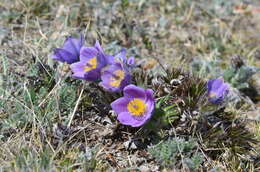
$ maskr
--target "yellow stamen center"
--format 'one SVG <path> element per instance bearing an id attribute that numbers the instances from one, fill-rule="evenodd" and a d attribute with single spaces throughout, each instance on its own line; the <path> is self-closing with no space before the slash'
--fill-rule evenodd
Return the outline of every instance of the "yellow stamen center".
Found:
<path id="1" fill-rule="evenodd" d="M 119 87 L 121 83 L 121 82 L 124 78 L 125 76 L 125 72 L 122 70 L 117 70 L 115 71 L 114 71 L 113 75 L 115 75 L 110 78 L 111 81 L 110 84 L 112 87 Z"/>
<path id="2" fill-rule="evenodd" d="M 89 60 L 84 68 L 84 72 L 87 72 L 91 70 L 96 69 L 97 65 L 97 59 L 98 58 L 94 57 Z"/>
<path id="3" fill-rule="evenodd" d="M 136 98 L 135 98 L 129 102 L 127 106 L 127 108 L 130 113 L 135 116 L 140 116 L 144 114 L 146 110 L 146 106 L 143 100 Z"/>

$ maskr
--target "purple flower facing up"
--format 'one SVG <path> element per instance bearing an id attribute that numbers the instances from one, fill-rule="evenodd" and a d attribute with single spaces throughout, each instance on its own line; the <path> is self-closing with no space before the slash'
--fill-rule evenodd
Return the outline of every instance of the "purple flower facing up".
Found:
<path id="1" fill-rule="evenodd" d="M 111 106 L 114 111 L 118 114 L 117 118 L 120 122 L 121 123 L 125 125 L 129 125 L 133 127 L 139 127 L 146 123 L 151 117 L 153 113 L 154 109 L 155 101 L 153 95 L 153 90 L 149 89 L 146 90 L 142 88 L 138 87 L 134 85 L 129 85 L 124 88 L 124 97 L 122 97 L 118 99 L 111 103 Z"/>
<path id="2" fill-rule="evenodd" d="M 63 46 L 63 48 L 57 48 L 55 49 L 53 55 L 52 53 L 52 58 L 58 61 L 65 62 L 69 64 L 75 63 L 75 62 L 79 61 L 80 50 L 84 44 L 84 40 L 83 35 L 80 35 L 80 38 L 78 39 L 72 37 L 68 37 L 65 42 Z"/>
<path id="3" fill-rule="evenodd" d="M 101 69 L 106 65 L 112 62 L 113 61 L 112 56 L 105 55 L 98 41 L 96 41 L 96 43 L 94 47 L 82 47 L 81 51 L 80 52 L 80 61 L 76 63 L 71 64 L 70 66 L 72 71 L 73 71 L 73 77 L 80 79 L 91 81 L 99 80 L 101 76 Z"/>
<path id="4" fill-rule="evenodd" d="M 123 90 L 123 88 L 129 84 L 131 79 L 131 75 L 130 74 L 126 68 L 124 68 L 122 64 L 118 62 L 108 66 L 103 69 L 101 77 L 102 81 L 100 84 L 102 86 L 106 89 L 110 91 L 115 92 Z"/>
<path id="5" fill-rule="evenodd" d="M 213 79 L 208 81 L 207 84 L 207 91 L 208 99 L 211 103 L 216 104 L 220 104 L 228 93 L 229 91 L 229 85 L 226 83 L 224 83 L 224 79 L 223 78 L 219 78 L 217 79 Z"/>

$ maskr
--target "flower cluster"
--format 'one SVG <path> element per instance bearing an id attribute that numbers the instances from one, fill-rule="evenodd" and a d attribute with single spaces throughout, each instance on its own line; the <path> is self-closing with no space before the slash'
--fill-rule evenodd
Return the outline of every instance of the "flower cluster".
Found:
<path id="1" fill-rule="evenodd" d="M 55 49 L 52 58 L 58 61 L 68 63 L 73 73 L 72 77 L 83 80 L 99 82 L 99 85 L 103 87 L 105 90 L 113 92 L 119 92 L 123 91 L 124 96 L 111 103 L 112 109 L 118 114 L 117 118 L 122 124 L 134 127 L 139 127 L 145 124 L 152 116 L 155 106 L 155 102 L 153 94 L 153 90 L 149 89 L 146 90 L 137 86 L 131 84 L 131 71 L 134 66 L 135 68 L 135 58 L 133 57 L 126 58 L 126 49 L 122 49 L 119 53 L 113 56 L 105 53 L 98 40 L 93 47 L 85 47 L 82 34 L 79 39 L 71 37 L 68 37 L 65 42 L 63 48 L 59 48 Z M 209 102 L 216 104 L 220 104 L 228 93 L 229 89 L 229 85 L 221 78 L 209 80 L 207 83 L 207 95 Z"/>
<path id="2" fill-rule="evenodd" d="M 63 48 L 59 48 L 55 49 L 52 58 L 61 62 L 65 62 L 69 64 L 71 69 L 73 73 L 72 77 L 79 79 L 89 81 L 95 81 L 100 83 L 98 84 L 108 91 L 117 92 L 124 91 L 124 97 L 120 98 L 111 103 L 112 108 L 118 115 L 118 119 L 122 124 L 129 125 L 133 127 L 137 127 L 141 126 L 147 122 L 151 117 L 153 113 L 155 101 L 153 97 L 153 92 L 150 88 L 146 90 L 137 86 L 131 84 L 131 70 L 135 65 L 135 57 L 126 58 L 126 49 L 122 49 L 119 53 L 113 56 L 106 54 L 100 44 L 98 40 L 93 47 L 84 47 L 84 40 L 82 34 L 79 39 L 71 37 L 67 38 L 64 44 Z"/>

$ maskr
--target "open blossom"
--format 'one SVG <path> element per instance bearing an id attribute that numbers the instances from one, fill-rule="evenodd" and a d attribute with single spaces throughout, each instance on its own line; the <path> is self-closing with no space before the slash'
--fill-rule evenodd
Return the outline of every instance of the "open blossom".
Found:
<path id="1" fill-rule="evenodd" d="M 80 79 L 92 81 L 99 80 L 101 76 L 101 69 L 108 64 L 112 63 L 113 61 L 113 57 L 105 54 L 98 41 L 96 41 L 96 43 L 94 47 L 82 47 L 80 53 L 80 61 L 72 64 L 70 65 L 71 69 L 73 72 L 73 77 Z"/>
<path id="2" fill-rule="evenodd" d="M 216 104 L 220 104 L 228 93 L 229 91 L 229 85 L 226 83 L 224 83 L 224 79 L 223 78 L 219 78 L 217 79 L 213 79 L 208 81 L 207 84 L 207 91 L 208 99 L 211 103 Z"/>
<path id="3" fill-rule="evenodd" d="M 124 90 L 122 89 L 129 84 L 130 84 L 131 76 L 127 69 L 120 63 L 118 62 L 108 66 L 103 69 L 101 77 L 102 81 L 100 84 L 102 86 L 106 89 L 113 92 Z"/>
<path id="4" fill-rule="evenodd" d="M 149 89 L 146 90 L 142 88 L 138 87 L 134 85 L 129 85 L 124 88 L 123 93 L 124 91 L 124 97 L 122 97 L 118 99 L 111 103 L 111 106 L 114 111 L 118 114 L 117 118 L 120 122 L 121 123 L 125 125 L 129 125 L 133 127 L 139 127 L 146 123 L 151 117 L 153 113 L 154 109 L 155 101 L 153 95 L 153 90 Z"/>
<path id="5" fill-rule="evenodd" d="M 55 49 L 53 55 L 52 53 L 52 58 L 59 61 L 68 63 L 69 64 L 75 63 L 75 62 L 79 61 L 80 51 L 82 47 L 84 44 L 84 40 L 83 35 L 80 35 L 80 38 L 78 39 L 72 37 L 68 37 L 65 41 L 63 48 L 57 48 Z"/>
<path id="6" fill-rule="evenodd" d="M 126 57 L 126 49 L 122 49 L 121 51 L 112 58 L 113 60 L 112 64 L 109 65 L 102 70 L 102 72 L 101 76 L 102 82 L 99 84 L 102 86 L 106 89 L 110 91 L 115 92 L 123 90 L 126 85 L 130 84 L 131 79 L 130 68 L 134 66 L 134 57 L 130 57 L 128 60 Z"/>

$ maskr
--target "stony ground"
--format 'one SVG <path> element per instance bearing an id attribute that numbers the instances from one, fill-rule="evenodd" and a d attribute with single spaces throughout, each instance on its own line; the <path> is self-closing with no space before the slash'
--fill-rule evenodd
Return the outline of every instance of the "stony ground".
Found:
<path id="1" fill-rule="evenodd" d="M 117 0 L 113 1 L 107 0 L 40 0 L 0 0 L 0 151 L 0 169 L 4 171 L 161 171 L 255 171 L 260 170 L 259 152 L 260 126 L 259 122 L 260 118 L 260 82 L 259 78 L 260 58 L 260 3 L 256 0 L 252 1 L 232 0 L 195 1 L 183 0 Z M 219 125 L 214 117 L 212 133 L 206 133 L 207 127 L 192 128 L 194 117 L 189 122 L 173 122 L 173 127 L 163 127 L 158 131 L 147 132 L 145 128 L 137 129 L 120 125 L 115 119 L 115 115 L 110 110 L 109 103 L 117 96 L 106 93 L 96 85 L 82 82 L 71 78 L 68 66 L 55 62 L 49 58 L 54 48 L 60 47 L 67 35 L 78 35 L 79 31 L 84 34 L 88 45 L 92 45 L 96 39 L 100 40 L 106 52 L 112 54 L 118 52 L 122 47 L 127 48 L 127 53 L 136 57 L 139 71 L 135 73 L 136 83 L 142 80 L 141 85 L 147 80 L 149 86 L 153 86 L 151 76 L 161 76 L 162 70 L 175 68 L 184 72 L 180 75 L 175 71 L 170 71 L 176 76 L 187 77 L 186 73 L 192 73 L 201 80 L 184 80 L 184 83 L 199 83 L 218 76 L 232 73 L 232 79 L 228 80 L 234 88 L 233 95 L 236 103 L 224 109 L 220 107 L 210 114 L 226 114 L 223 118 L 218 115 L 218 120 L 223 121 L 224 130 L 214 133 L 213 129 Z M 194 137 L 196 144 L 189 147 L 191 153 L 177 151 L 176 159 L 171 159 L 168 166 L 166 161 L 158 160 L 154 151 L 148 149 L 174 136 L 175 140 L 173 144 L 182 144 L 192 145 Z M 202 156 L 196 165 L 194 159 L 197 152 Z M 238 69 L 237 74 L 228 71 L 231 66 Z M 157 93 L 157 98 L 164 94 L 163 91 Z M 219 144 L 214 138 L 223 139 Z M 218 133 L 227 131 L 232 128 L 228 134 Z M 242 144 L 232 144 L 238 142 Z"/>

